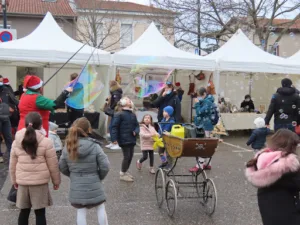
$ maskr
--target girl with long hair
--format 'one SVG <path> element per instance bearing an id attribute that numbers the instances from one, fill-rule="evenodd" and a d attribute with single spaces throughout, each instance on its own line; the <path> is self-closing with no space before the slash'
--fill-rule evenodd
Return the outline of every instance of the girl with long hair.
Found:
<path id="1" fill-rule="evenodd" d="M 96 140 L 89 137 L 92 129 L 89 121 L 84 116 L 74 121 L 73 125 L 69 130 L 68 136 L 66 138 L 66 144 L 64 148 L 60 159 L 59 166 L 61 172 L 70 178 L 70 187 L 69 200 L 72 206 L 77 209 L 77 225 L 87 225 L 86 219 L 87 209 L 93 208 L 97 208 L 98 221 L 99 225 L 108 225 L 107 216 L 104 204 L 106 200 L 103 184 L 102 182 L 106 176 L 109 170 L 109 162 L 107 157 Z M 86 191 L 91 190 L 93 191 Z"/>
<path id="2" fill-rule="evenodd" d="M 153 143 L 154 145 L 153 137 L 155 136 L 159 136 L 154 127 L 153 122 L 151 115 L 147 114 L 145 114 L 140 124 L 140 144 L 143 156 L 142 157 L 142 158 L 137 161 L 136 166 L 139 171 L 142 167 L 142 163 L 146 160 L 147 160 L 149 154 L 150 162 L 150 167 L 149 171 L 151 174 L 155 174 L 155 171 L 153 167 L 154 165 L 154 154 Z"/>
<path id="3" fill-rule="evenodd" d="M 51 177 L 54 190 L 58 190 L 60 183 L 60 175 L 56 153 L 51 140 L 45 137 L 46 133 L 42 128 L 42 119 L 40 114 L 36 112 L 31 112 L 26 115 L 25 120 L 25 128 L 17 132 L 12 147 L 10 164 L 9 168 L 10 172 L 11 181 L 15 188 L 18 189 L 16 206 L 21 209 L 18 221 L 18 225 L 28 225 L 28 221 L 31 209 L 34 209 L 36 217 L 36 225 L 46 225 L 45 207 L 52 205 L 52 199 L 50 194 L 48 184 Z"/>
<path id="4" fill-rule="evenodd" d="M 257 194 L 258 200 L 258 204 L 263 223 L 265 225 L 280 225 L 284 224 L 295 225 L 300 224 L 300 201 L 299 197 L 300 185 L 300 164 L 296 152 L 297 146 L 299 142 L 299 138 L 297 134 L 287 129 L 280 129 L 269 140 L 267 148 L 257 153 L 253 159 L 246 164 L 246 177 L 252 185 L 258 188 Z"/>

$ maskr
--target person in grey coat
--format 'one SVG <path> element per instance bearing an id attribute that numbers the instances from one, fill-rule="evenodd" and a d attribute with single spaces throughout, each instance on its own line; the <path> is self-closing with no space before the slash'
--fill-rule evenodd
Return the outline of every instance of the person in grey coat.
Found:
<path id="1" fill-rule="evenodd" d="M 96 141 L 88 136 L 91 130 L 91 126 L 88 120 L 84 116 L 75 121 L 69 131 L 59 164 L 60 171 L 70 178 L 70 184 L 69 201 L 73 207 L 77 208 L 77 225 L 86 225 L 86 217 L 87 209 L 95 207 L 97 208 L 98 221 L 100 225 L 108 225 L 104 203 L 106 199 L 104 191 L 104 186 L 102 182 L 108 173 L 109 169 L 109 162 L 106 155 Z"/>
<path id="2" fill-rule="evenodd" d="M 62 142 L 58 134 L 57 133 L 58 125 L 52 122 L 49 122 L 49 130 L 48 135 L 49 133 L 49 137 L 52 141 L 59 161 L 62 152 L 63 146 Z"/>

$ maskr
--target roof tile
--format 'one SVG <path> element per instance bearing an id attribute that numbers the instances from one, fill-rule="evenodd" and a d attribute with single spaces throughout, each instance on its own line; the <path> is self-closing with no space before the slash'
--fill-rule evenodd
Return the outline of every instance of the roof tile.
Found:
<path id="1" fill-rule="evenodd" d="M 54 2 L 48 2 L 44 0 L 9 0 L 9 5 L 7 8 L 7 13 L 10 14 L 22 14 L 41 15 L 45 15 L 48 11 L 52 13 L 52 15 L 57 16 L 75 17 L 76 15 L 72 9 L 70 5 L 68 0 L 57 0 Z M 0 8 L 1 10 L 1 5 Z"/>

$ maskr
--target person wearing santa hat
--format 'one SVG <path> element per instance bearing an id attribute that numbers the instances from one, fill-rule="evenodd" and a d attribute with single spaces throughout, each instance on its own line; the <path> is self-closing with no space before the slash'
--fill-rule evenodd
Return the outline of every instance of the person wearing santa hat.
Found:
<path id="1" fill-rule="evenodd" d="M 61 104 L 66 100 L 68 96 L 73 90 L 70 86 L 60 94 L 56 100 L 52 100 L 47 98 L 42 95 L 42 91 L 43 81 L 38 77 L 34 75 L 25 75 L 24 82 L 23 86 L 26 91 L 21 97 L 19 105 L 20 116 L 20 120 L 18 130 L 25 128 L 25 118 L 27 114 L 34 111 L 39 113 L 42 117 L 43 121 L 43 129 L 45 133 L 46 137 L 48 137 L 49 125 L 49 121 L 50 111 L 52 112 Z"/>
<path id="2" fill-rule="evenodd" d="M 3 78 L 0 74 L 0 133 L 2 133 L 7 148 L 7 152 L 10 153 L 12 142 L 12 136 L 11 127 L 10 116 L 14 107 L 14 106 L 18 105 L 18 102 L 10 92 L 5 86 L 3 83 Z M 3 163 L 3 156 L 0 148 L 0 163 Z M 1 148 L 1 143 L 0 146 Z"/>
<path id="3" fill-rule="evenodd" d="M 3 78 L 3 83 L 6 88 L 13 94 L 14 94 L 14 92 L 11 86 L 8 78 Z"/>

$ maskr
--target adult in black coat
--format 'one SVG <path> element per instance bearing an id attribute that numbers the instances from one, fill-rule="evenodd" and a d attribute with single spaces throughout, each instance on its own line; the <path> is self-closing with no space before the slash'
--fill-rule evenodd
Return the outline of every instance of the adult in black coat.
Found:
<path id="1" fill-rule="evenodd" d="M 174 89 L 174 87 L 171 83 L 167 82 L 165 87 L 162 91 L 159 97 L 152 102 L 153 107 L 158 108 L 158 122 L 160 122 L 163 118 L 163 109 L 167 106 L 172 106 L 174 110 L 173 117 L 177 123 L 180 122 L 181 122 L 181 104 L 180 100 L 177 95 L 177 93 Z"/>
<path id="2" fill-rule="evenodd" d="M 285 78 L 281 81 L 282 87 L 278 89 L 276 93 L 272 97 L 267 114 L 265 120 L 266 125 L 269 125 L 271 119 L 274 114 L 274 128 L 276 132 L 278 129 L 285 128 L 295 132 L 295 126 L 300 124 L 300 99 L 299 94 L 296 93 L 296 89 L 292 86 L 292 82 L 289 78 Z"/>
<path id="3" fill-rule="evenodd" d="M 270 149 L 267 149 L 257 154 L 255 158 L 251 160 L 247 163 L 246 176 L 249 182 L 253 185 L 258 188 L 257 196 L 259 208 L 262 219 L 264 225 L 300 225 L 300 202 L 299 198 L 300 184 L 300 164 L 296 152 L 299 139 L 296 134 L 286 129 L 280 129 L 271 139 L 271 144 Z"/>
<path id="4" fill-rule="evenodd" d="M 255 107 L 250 95 L 246 95 L 243 102 L 241 104 L 241 109 L 245 112 L 254 112 L 255 108 Z"/>

